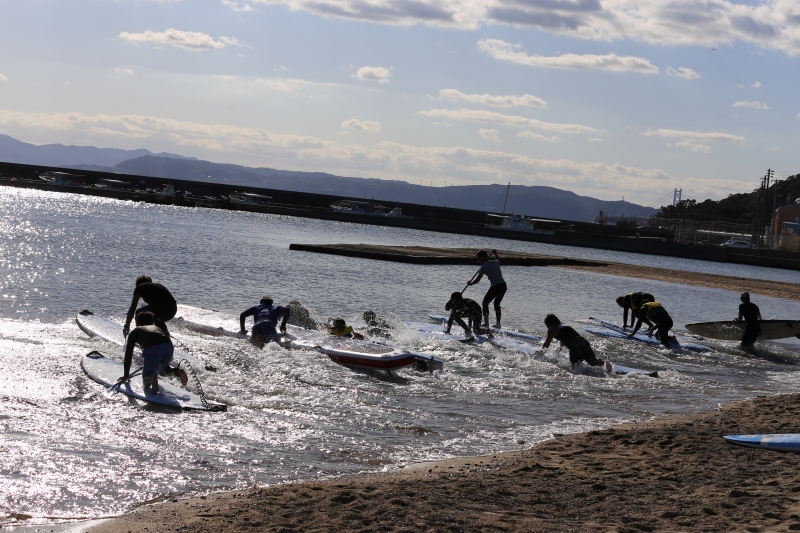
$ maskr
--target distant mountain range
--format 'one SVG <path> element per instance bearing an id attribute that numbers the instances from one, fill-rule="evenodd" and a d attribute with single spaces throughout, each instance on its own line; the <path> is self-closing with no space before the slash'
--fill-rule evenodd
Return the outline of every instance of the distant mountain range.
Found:
<path id="1" fill-rule="evenodd" d="M 437 187 L 417 185 L 403 181 L 366 178 L 342 177 L 320 172 L 299 172 L 216 163 L 165 153 L 155 154 L 147 150 L 127 150 L 91 147 L 68 146 L 57 144 L 38 146 L 22 142 L 5 135 L 0 135 L 0 161 L 167 178 L 316 193 L 355 198 L 375 199 L 387 203 L 402 202 L 499 212 L 503 210 L 506 197 L 506 186 L 498 184 Z M 505 211 L 541 217 L 590 222 L 594 220 L 601 209 L 604 213 L 646 216 L 654 214 L 658 210 L 624 201 L 606 201 L 551 187 L 511 185 Z"/>

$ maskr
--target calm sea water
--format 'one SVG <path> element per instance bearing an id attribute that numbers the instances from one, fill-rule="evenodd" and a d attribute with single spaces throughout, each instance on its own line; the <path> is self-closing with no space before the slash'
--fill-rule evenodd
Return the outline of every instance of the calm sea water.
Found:
<path id="1" fill-rule="evenodd" d="M 353 322 L 368 308 L 399 325 L 405 320 L 424 320 L 427 312 L 442 312 L 449 293 L 462 288 L 477 266 L 416 266 L 289 251 L 289 243 L 363 243 L 492 248 L 628 262 L 634 270 L 653 266 L 797 282 L 797 272 L 285 217 L 143 204 L 73 195 L 0 188 L 0 373 L 0 518 L 0 524 L 49 523 L 115 515 L 143 502 L 168 497 L 398 467 L 414 462 L 519 449 L 557 434 L 605 427 L 618 422 L 673 413 L 689 413 L 757 395 L 796 391 L 800 384 L 798 343 L 764 344 L 759 357 L 746 356 L 731 343 L 714 343 L 715 353 L 673 353 L 640 344 L 589 337 L 594 347 L 620 364 L 660 370 L 660 377 L 600 377 L 572 373 L 566 364 L 542 362 L 494 347 L 438 344 L 419 339 L 413 332 L 399 330 L 400 344 L 445 359 L 446 371 L 432 375 L 403 370 L 404 382 L 383 381 L 334 364 L 324 356 L 269 347 L 262 352 L 242 341 L 212 338 L 175 328 L 175 337 L 188 349 L 214 363 L 220 371 L 200 373 L 208 397 L 229 405 L 228 413 L 180 413 L 135 403 L 122 396 L 106 399 L 103 388 L 86 377 L 79 366 L 81 356 L 95 348 L 119 359 L 121 350 L 85 336 L 74 323 L 74 314 L 85 308 L 121 321 L 129 303 L 135 277 L 143 272 L 169 287 L 181 303 L 218 310 L 221 318 L 232 319 L 267 293 L 280 303 L 299 298 L 317 318 L 341 316 Z M 578 328 L 591 316 L 621 321 L 614 297 L 637 289 L 654 293 L 680 326 L 689 322 L 734 318 L 739 295 L 726 291 L 553 268 L 506 267 L 505 324 L 543 333 L 542 317 L 551 311 Z M 800 302 L 754 296 L 764 317 L 800 318 Z M 465 294 L 480 300 L 485 282 Z"/>

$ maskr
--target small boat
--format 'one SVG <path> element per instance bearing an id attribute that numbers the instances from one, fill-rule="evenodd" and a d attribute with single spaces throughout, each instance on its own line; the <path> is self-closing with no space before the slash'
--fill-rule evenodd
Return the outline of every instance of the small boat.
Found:
<path id="1" fill-rule="evenodd" d="M 253 193 L 241 192 L 236 192 L 228 196 L 230 202 L 235 205 L 258 206 L 264 206 L 272 204 L 272 197 Z"/>
<path id="2" fill-rule="evenodd" d="M 68 173 L 52 171 L 54 172 L 49 172 L 39 175 L 40 179 L 50 185 L 69 186 L 78 186 L 82 184 L 74 178 L 83 178 L 83 175 L 73 175 Z"/>
<path id="3" fill-rule="evenodd" d="M 330 205 L 333 211 L 339 213 L 343 213 L 359 215 L 378 216 L 396 218 L 407 218 L 402 215 L 402 208 L 398 207 L 390 209 L 382 205 L 366 201 L 348 200 L 343 200 Z"/>

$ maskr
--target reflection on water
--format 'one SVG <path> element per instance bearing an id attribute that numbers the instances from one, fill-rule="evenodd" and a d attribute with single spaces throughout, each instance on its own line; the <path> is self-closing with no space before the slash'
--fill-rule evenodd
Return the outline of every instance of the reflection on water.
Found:
<path id="1" fill-rule="evenodd" d="M 622 419 L 690 412 L 758 394 L 795 391 L 799 380 L 795 365 L 746 356 L 731 344 L 716 344 L 714 354 L 672 353 L 640 344 L 589 337 L 594 347 L 622 365 L 661 370 L 659 379 L 637 376 L 608 378 L 571 372 L 562 353 L 559 365 L 487 346 L 463 346 L 425 340 L 400 326 L 404 320 L 424 320 L 426 312 L 442 310 L 450 292 L 460 289 L 478 266 L 418 266 L 288 251 L 289 242 L 356 242 L 497 248 L 596 258 L 782 280 L 796 273 L 680 260 L 533 244 L 273 216 L 142 204 L 87 197 L 11 189 L 0 192 L 0 371 L 6 378 L 0 382 L 0 516 L 29 515 L 33 522 L 99 517 L 122 512 L 139 502 L 182 494 L 395 467 L 409 462 L 518 449 L 553 435 L 606 426 Z M 397 326 L 397 343 L 447 361 L 445 373 L 427 374 L 404 370 L 405 383 L 386 382 L 337 366 L 323 355 L 268 346 L 263 352 L 240 340 L 210 337 L 177 328 L 174 335 L 186 349 L 204 357 L 221 370 L 200 374 L 208 397 L 229 404 L 228 413 L 180 413 L 140 404 L 119 395 L 110 399 L 80 371 L 79 358 L 94 348 L 119 358 L 121 350 L 86 337 L 74 324 L 73 316 L 84 307 L 120 321 L 129 303 L 135 277 L 144 272 L 168 286 L 180 302 L 216 309 L 230 322 L 266 293 L 282 303 L 297 297 L 320 319 L 339 315 L 354 323 L 370 308 Z M 636 289 L 654 293 L 679 324 L 734 317 L 739 295 L 726 291 L 544 267 L 508 267 L 503 270 L 510 289 L 504 301 L 506 325 L 543 333 L 543 316 L 550 311 L 579 328 L 590 315 L 621 321 L 614 297 Z M 799 302 L 754 297 L 764 316 L 800 317 Z M 791 362 L 798 360 L 797 342 L 770 345 L 764 349 Z M 466 295 L 479 299 L 487 286 L 469 288 Z"/>

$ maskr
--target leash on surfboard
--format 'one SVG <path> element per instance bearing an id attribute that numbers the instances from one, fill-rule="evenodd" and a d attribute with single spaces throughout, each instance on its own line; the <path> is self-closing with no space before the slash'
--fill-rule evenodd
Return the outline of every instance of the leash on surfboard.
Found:
<path id="1" fill-rule="evenodd" d="M 188 346 L 183 342 L 175 337 L 171 333 L 170 338 L 174 343 L 179 343 L 181 347 L 202 362 L 206 371 L 212 372 L 216 372 L 217 368 L 201 357 L 196 354 L 193 349 Z M 183 359 L 184 361 L 187 359 Z"/>
<path id="2" fill-rule="evenodd" d="M 187 374 L 191 373 L 191 374 L 194 379 L 194 383 L 197 388 L 199 398 L 200 396 L 201 403 L 206 411 L 217 411 L 218 407 L 216 406 L 212 407 L 208 402 L 205 394 L 199 379 L 196 372 L 193 368 L 191 364 L 186 358 L 181 359 L 175 369 L 175 375 L 177 375 L 177 371 L 184 363 L 189 370 Z"/>

